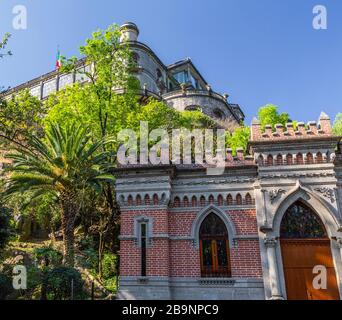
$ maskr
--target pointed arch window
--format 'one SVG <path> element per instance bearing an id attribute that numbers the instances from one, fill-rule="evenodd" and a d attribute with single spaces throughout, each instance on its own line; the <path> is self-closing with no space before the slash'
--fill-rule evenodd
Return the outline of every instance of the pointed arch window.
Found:
<path id="1" fill-rule="evenodd" d="M 229 205 L 233 205 L 233 198 L 231 194 L 230 193 L 227 197 L 227 204 Z"/>
<path id="2" fill-rule="evenodd" d="M 287 154 L 286 159 L 287 166 L 288 165 L 292 165 L 293 163 L 293 158 L 292 154 Z"/>
<path id="3" fill-rule="evenodd" d="M 323 157 L 321 152 L 318 152 L 316 155 L 317 163 L 323 163 Z"/>
<path id="4" fill-rule="evenodd" d="M 303 203 L 298 201 L 287 210 L 284 216 L 281 224 L 280 233 L 281 238 L 286 239 L 308 239 L 327 238 L 327 234 L 324 226 L 321 220 L 313 210 Z"/>
<path id="5" fill-rule="evenodd" d="M 223 221 L 214 213 L 210 213 L 203 221 L 199 230 L 200 246 L 201 270 L 201 277 L 231 277 L 230 257 L 228 235 L 227 229 Z"/>
<path id="6" fill-rule="evenodd" d="M 297 164 L 303 164 L 304 163 L 303 156 L 301 153 L 298 153 L 296 157 L 296 160 Z"/>
<path id="7" fill-rule="evenodd" d="M 242 198 L 241 194 L 237 194 L 236 199 L 236 205 L 242 205 Z"/>
<path id="8" fill-rule="evenodd" d="M 280 154 L 278 154 L 276 159 L 277 165 L 283 165 L 283 156 Z"/>
<path id="9" fill-rule="evenodd" d="M 267 165 L 269 166 L 273 166 L 273 156 L 271 155 L 270 154 L 267 158 Z"/>
<path id="10" fill-rule="evenodd" d="M 307 160 L 307 164 L 313 164 L 314 160 L 313 159 L 313 155 L 311 153 L 307 153 L 306 160 Z"/>

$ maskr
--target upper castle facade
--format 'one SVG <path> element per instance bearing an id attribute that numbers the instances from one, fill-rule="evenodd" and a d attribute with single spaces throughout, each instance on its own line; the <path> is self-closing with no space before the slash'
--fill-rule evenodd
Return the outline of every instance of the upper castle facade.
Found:
<path id="1" fill-rule="evenodd" d="M 137 65 L 135 73 L 135 77 L 140 81 L 141 89 L 139 93 L 144 96 L 151 96 L 164 102 L 171 107 L 179 111 L 199 109 L 205 114 L 215 119 L 222 120 L 230 119 L 234 124 L 239 125 L 243 121 L 245 117 L 239 105 L 235 104 L 229 103 L 227 94 L 222 95 L 214 92 L 190 59 L 188 58 L 167 66 L 159 58 L 147 45 L 138 41 L 139 31 L 138 27 L 133 23 L 126 23 L 121 26 L 122 40 L 128 43 L 132 51 L 133 57 Z M 83 74 L 78 72 L 67 74 L 61 74 L 56 70 L 10 89 L 4 94 L 6 99 L 10 99 L 11 96 L 22 90 L 29 90 L 30 94 L 42 100 L 46 99 L 49 95 L 57 91 L 62 90 L 65 86 L 70 85 L 76 82 L 83 82 L 88 81 Z M 90 67 L 85 64 L 84 58 L 78 61 L 78 70 L 83 70 Z"/>

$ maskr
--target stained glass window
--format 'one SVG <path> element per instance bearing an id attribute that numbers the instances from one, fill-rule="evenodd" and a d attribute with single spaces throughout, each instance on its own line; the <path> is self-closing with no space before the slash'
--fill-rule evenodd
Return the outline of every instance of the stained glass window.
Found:
<path id="1" fill-rule="evenodd" d="M 281 225 L 280 234 L 281 238 L 290 239 L 313 238 L 327 238 L 326 231 L 319 217 L 307 206 L 301 202 L 295 202 L 286 212 L 283 218 Z"/>
<path id="2" fill-rule="evenodd" d="M 200 236 L 202 237 L 221 236 L 225 236 L 227 235 L 227 231 L 225 226 L 223 222 L 216 214 L 212 213 L 211 212 L 204 220 L 201 226 L 200 231 Z"/>

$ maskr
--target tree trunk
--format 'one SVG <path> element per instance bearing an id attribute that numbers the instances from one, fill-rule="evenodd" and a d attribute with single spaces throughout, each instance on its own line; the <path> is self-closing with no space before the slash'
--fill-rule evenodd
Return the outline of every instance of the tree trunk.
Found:
<path id="1" fill-rule="evenodd" d="M 102 265 L 103 249 L 103 235 L 101 231 L 100 230 L 99 236 L 99 240 L 98 257 L 98 273 L 100 278 L 102 278 Z"/>
<path id="2" fill-rule="evenodd" d="M 74 223 L 77 210 L 76 196 L 70 192 L 65 194 L 61 195 L 62 211 L 62 221 L 63 243 L 63 264 L 72 267 L 74 266 Z"/>

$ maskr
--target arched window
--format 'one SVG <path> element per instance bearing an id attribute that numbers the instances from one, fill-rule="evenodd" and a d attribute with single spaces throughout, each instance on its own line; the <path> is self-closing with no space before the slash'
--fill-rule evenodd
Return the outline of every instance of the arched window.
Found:
<path id="1" fill-rule="evenodd" d="M 277 165 L 283 165 L 283 158 L 281 154 L 278 154 L 277 156 L 276 163 L 277 161 Z"/>
<path id="2" fill-rule="evenodd" d="M 292 165 L 293 163 L 293 158 L 292 154 L 287 154 L 286 159 L 287 166 L 288 165 Z"/>
<path id="3" fill-rule="evenodd" d="M 137 205 L 141 205 L 142 204 L 142 200 L 140 195 L 137 195 L 136 199 L 136 203 Z"/>
<path id="4" fill-rule="evenodd" d="M 317 163 L 323 163 L 323 157 L 321 152 L 318 152 L 316 155 L 316 159 Z"/>
<path id="5" fill-rule="evenodd" d="M 153 203 L 154 205 L 158 205 L 159 199 L 158 201 L 158 196 L 159 195 L 155 194 L 153 196 Z"/>
<path id="6" fill-rule="evenodd" d="M 299 152 L 296 156 L 296 163 L 299 164 L 303 164 L 304 163 L 303 159 L 303 155 L 300 153 Z"/>
<path id="7" fill-rule="evenodd" d="M 197 200 L 196 196 L 193 196 L 192 199 L 192 205 L 193 207 L 197 207 Z"/>
<path id="8" fill-rule="evenodd" d="M 189 205 L 189 200 L 187 196 L 185 196 L 183 200 L 183 203 L 184 207 L 188 207 Z"/>
<path id="9" fill-rule="evenodd" d="M 247 192 L 245 199 L 246 204 L 248 205 L 252 204 L 252 198 L 250 194 L 248 193 Z"/>
<path id="10" fill-rule="evenodd" d="M 268 155 L 267 160 L 267 164 L 268 166 L 272 166 L 273 164 L 273 156 L 272 155 Z"/>
<path id="11" fill-rule="evenodd" d="M 325 229 L 320 219 L 313 211 L 313 210 L 300 201 L 298 201 L 289 208 L 286 212 L 282 220 L 280 231 L 281 238 L 286 239 L 298 239 L 305 238 L 303 239 L 327 238 L 327 234 Z"/>
<path id="12" fill-rule="evenodd" d="M 242 196 L 239 194 L 237 194 L 236 199 L 236 205 L 242 205 Z"/>
<path id="13" fill-rule="evenodd" d="M 262 166 L 264 163 L 264 157 L 261 155 L 259 155 L 257 162 L 258 164 Z"/>
<path id="14" fill-rule="evenodd" d="M 136 62 L 136 65 L 139 61 L 140 57 L 138 53 L 136 52 L 132 52 L 132 58 L 135 64 Z"/>
<path id="15" fill-rule="evenodd" d="M 212 195 L 210 195 L 209 200 L 209 204 L 214 204 L 214 196 Z"/>
<path id="16" fill-rule="evenodd" d="M 306 158 L 307 164 L 313 164 L 314 160 L 313 159 L 313 155 L 311 153 L 307 153 Z"/>
<path id="17" fill-rule="evenodd" d="M 214 116 L 218 119 L 223 120 L 225 117 L 223 112 L 219 109 L 215 109 L 213 112 Z"/>
<path id="18" fill-rule="evenodd" d="M 224 201 L 222 195 L 219 195 L 218 198 L 218 205 L 221 206 L 222 206 Z"/>
<path id="19" fill-rule="evenodd" d="M 133 205 L 133 198 L 131 194 L 130 196 L 129 194 L 128 199 L 127 201 L 129 206 Z"/>
<path id="20" fill-rule="evenodd" d="M 201 277 L 230 277 L 231 274 L 229 248 L 228 233 L 225 224 L 216 214 L 210 213 L 203 221 L 199 230 L 200 246 L 201 268 Z"/>
<path id="21" fill-rule="evenodd" d="M 200 198 L 200 204 L 201 206 L 205 206 L 206 202 L 205 198 L 206 197 L 202 196 Z"/>
<path id="22" fill-rule="evenodd" d="M 175 197 L 174 200 L 174 207 L 180 207 L 180 198 L 179 197 Z"/>
<path id="23" fill-rule="evenodd" d="M 150 203 L 150 198 L 148 194 L 146 194 L 144 200 L 145 205 L 149 205 Z"/>
<path id="24" fill-rule="evenodd" d="M 227 204 L 229 205 L 233 205 L 233 198 L 231 194 L 230 193 L 227 197 Z"/>

